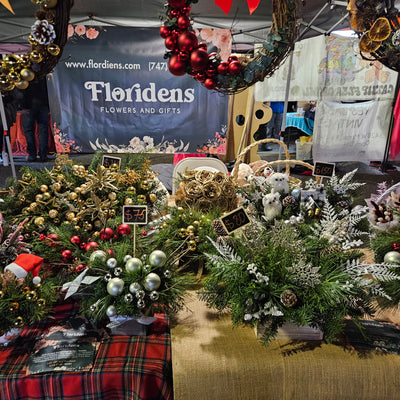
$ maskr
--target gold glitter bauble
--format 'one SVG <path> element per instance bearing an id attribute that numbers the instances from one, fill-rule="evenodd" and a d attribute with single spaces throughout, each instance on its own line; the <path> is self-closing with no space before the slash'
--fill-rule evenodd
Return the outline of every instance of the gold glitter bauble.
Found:
<path id="1" fill-rule="evenodd" d="M 129 198 L 125 198 L 124 203 L 124 205 L 133 205 L 134 201 L 133 203 L 133 199 L 128 197 Z"/>
<path id="2" fill-rule="evenodd" d="M 46 185 L 41 185 L 40 187 L 40 191 L 44 193 L 45 192 L 48 190 L 48 186 Z"/>
<path id="3" fill-rule="evenodd" d="M 14 84 L 20 81 L 21 79 L 20 75 L 17 73 L 13 71 L 12 71 L 8 73 L 7 78 L 10 82 L 14 83 Z"/>
<path id="4" fill-rule="evenodd" d="M 29 84 L 29 82 L 25 80 L 20 80 L 20 81 L 15 83 L 15 87 L 19 89 L 20 90 L 24 90 L 28 88 Z"/>
<path id="5" fill-rule="evenodd" d="M 133 193 L 131 194 L 136 194 L 136 188 L 133 186 L 129 186 L 127 189 L 127 191 Z"/>
<path id="6" fill-rule="evenodd" d="M 137 198 L 138 203 L 141 204 L 145 204 L 146 202 L 146 196 L 144 195 L 138 195 Z"/>
<path id="7" fill-rule="evenodd" d="M 45 217 L 43 217 L 39 216 L 41 217 L 36 217 L 34 221 L 35 224 L 39 226 L 44 224 L 45 219 L 43 218 Z"/>
<path id="8" fill-rule="evenodd" d="M 141 182 L 140 187 L 144 190 L 149 190 L 150 188 L 150 182 L 146 180 L 145 180 Z"/>
<path id="9" fill-rule="evenodd" d="M 57 183 L 54 183 L 53 187 L 55 191 L 60 191 L 62 188 L 62 184 L 59 182 L 55 182 Z"/>
<path id="10" fill-rule="evenodd" d="M 53 43 L 51 43 L 47 45 L 47 49 L 48 53 L 54 56 L 57 56 L 60 52 L 60 48 L 57 44 Z"/>
<path id="11" fill-rule="evenodd" d="M 37 194 L 35 197 L 35 201 L 38 202 L 42 201 L 43 199 L 43 195 L 41 194 Z"/>
<path id="12" fill-rule="evenodd" d="M 58 182 L 63 182 L 65 180 L 65 176 L 62 174 L 57 175 L 57 178 L 56 178 Z"/>
<path id="13" fill-rule="evenodd" d="M 33 62 L 39 63 L 43 60 L 43 56 L 36 50 L 32 50 L 29 54 L 30 60 Z"/>
<path id="14" fill-rule="evenodd" d="M 154 193 L 150 193 L 149 195 L 149 199 L 151 203 L 155 203 L 157 199 L 157 197 Z"/>
<path id="15" fill-rule="evenodd" d="M 111 163 L 110 170 L 113 171 L 117 171 L 119 169 L 119 165 L 115 163 L 113 163 L 112 165 Z"/>
<path id="16" fill-rule="evenodd" d="M 80 194 L 81 192 L 81 188 L 80 187 L 76 187 L 74 190 L 74 191 L 76 194 Z"/>
<path id="17" fill-rule="evenodd" d="M 38 308 L 39 307 L 44 307 L 46 303 L 44 299 L 43 298 L 39 298 L 37 301 Z"/>
<path id="18" fill-rule="evenodd" d="M 78 194 L 74 192 L 72 192 L 68 194 L 68 199 L 73 201 L 77 199 L 78 198 Z"/>
<path id="19" fill-rule="evenodd" d="M 43 192 L 43 199 L 46 200 L 50 200 L 51 198 L 51 194 L 49 192 L 45 192 L 44 194 Z"/>
<path id="20" fill-rule="evenodd" d="M 75 217 L 75 213 L 71 211 L 67 212 L 65 216 L 68 221 L 72 221 Z"/>
<path id="21" fill-rule="evenodd" d="M 35 211 L 35 210 L 38 206 L 39 205 L 35 202 L 33 202 L 29 205 L 28 210 L 28 211 L 33 212 L 31 211 Z"/>
<path id="22" fill-rule="evenodd" d="M 195 251 L 197 247 L 197 245 L 195 241 L 193 240 L 189 240 L 187 244 L 189 250 L 191 251 Z"/>
<path id="23" fill-rule="evenodd" d="M 195 231 L 195 227 L 193 225 L 189 225 L 186 229 L 188 233 L 194 233 Z"/>
<path id="24" fill-rule="evenodd" d="M 32 175 L 29 173 L 24 173 L 22 176 L 22 180 L 26 182 L 28 182 L 32 179 Z"/>
<path id="25" fill-rule="evenodd" d="M 102 225 L 101 221 L 99 220 L 95 220 L 94 223 L 95 228 L 97 229 L 101 227 Z"/>
<path id="26" fill-rule="evenodd" d="M 50 210 L 48 213 L 49 217 L 53 219 L 57 217 L 58 213 L 58 211 L 54 209 Z"/>
<path id="27" fill-rule="evenodd" d="M 19 316 L 15 319 L 14 323 L 14 327 L 19 328 L 23 326 L 24 322 L 22 317 L 20 316 Z"/>
<path id="28" fill-rule="evenodd" d="M 115 192 L 111 192 L 108 194 L 108 198 L 113 201 L 117 199 L 117 194 Z"/>

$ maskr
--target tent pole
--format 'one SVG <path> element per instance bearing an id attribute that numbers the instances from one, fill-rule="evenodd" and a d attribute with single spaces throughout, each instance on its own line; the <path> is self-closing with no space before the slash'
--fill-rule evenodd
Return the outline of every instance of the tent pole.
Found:
<path id="1" fill-rule="evenodd" d="M 6 118 L 5 113 L 4 105 L 2 96 L 0 94 L 0 111 L 3 128 L 4 133 L 5 141 L 4 145 L 7 147 L 8 156 L 10 161 L 12 171 L 12 175 L 14 179 L 17 179 L 14 163 L 10 141 L 8 133 L 8 127 Z"/>
<path id="2" fill-rule="evenodd" d="M 390 148 L 392 136 L 394 124 L 394 110 L 397 99 L 399 93 L 400 85 L 400 74 L 398 74 L 397 78 L 396 85 L 393 102 L 392 105 L 392 111 L 389 126 L 388 133 L 386 141 L 385 149 L 383 159 L 381 163 L 380 170 L 384 172 L 385 172 L 387 168 L 389 165 L 388 160 L 389 158 Z"/>
<path id="3" fill-rule="evenodd" d="M 283 133 L 285 133 L 286 123 L 286 116 L 288 107 L 288 103 L 290 88 L 290 84 L 292 72 L 293 62 L 293 49 L 290 53 L 289 58 L 288 75 L 286 83 L 284 106 L 282 122 L 281 129 L 281 135 L 280 140 L 284 142 L 284 138 L 282 134 Z M 281 160 L 282 146 L 279 146 L 279 152 L 278 159 Z"/>

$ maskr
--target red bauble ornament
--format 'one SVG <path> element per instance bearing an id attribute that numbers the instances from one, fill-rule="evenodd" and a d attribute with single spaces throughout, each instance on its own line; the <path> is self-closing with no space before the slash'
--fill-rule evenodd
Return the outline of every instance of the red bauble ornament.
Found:
<path id="1" fill-rule="evenodd" d="M 204 82 L 206 78 L 206 74 L 204 73 L 198 73 L 196 76 L 196 80 L 200 82 Z"/>
<path id="2" fill-rule="evenodd" d="M 178 10 L 174 9 L 172 9 L 169 14 L 170 18 L 177 18 L 180 14 Z"/>
<path id="3" fill-rule="evenodd" d="M 177 76 L 181 76 L 185 74 L 185 70 L 186 64 L 184 61 L 180 60 L 178 55 L 174 55 L 169 59 L 169 62 L 168 66 L 169 70 L 172 74 Z"/>
<path id="4" fill-rule="evenodd" d="M 85 242 L 81 242 L 79 245 L 80 249 L 85 249 L 86 247 L 86 243 Z"/>
<path id="5" fill-rule="evenodd" d="M 229 63 L 225 61 L 224 61 L 220 63 L 217 68 L 217 72 L 222 75 L 226 75 L 228 72 L 229 67 Z"/>
<path id="6" fill-rule="evenodd" d="M 242 69 L 242 67 L 239 61 L 235 60 L 229 63 L 229 67 L 228 68 L 229 74 L 234 75 L 236 75 L 240 73 Z"/>
<path id="7" fill-rule="evenodd" d="M 100 233 L 100 238 L 103 240 L 108 240 L 112 238 L 114 234 L 114 233 L 112 229 L 107 227 L 107 228 L 101 230 Z"/>
<path id="8" fill-rule="evenodd" d="M 186 62 L 189 58 L 189 53 L 187 52 L 179 52 L 178 54 L 178 58 L 179 60 L 185 62 L 186 64 Z"/>
<path id="9" fill-rule="evenodd" d="M 62 253 L 62 255 L 63 259 L 67 260 L 72 258 L 72 254 L 71 250 L 65 249 L 67 250 L 63 250 Z"/>
<path id="10" fill-rule="evenodd" d="M 178 28 L 183 30 L 188 28 L 190 25 L 190 20 L 186 15 L 182 15 L 177 19 Z"/>
<path id="11" fill-rule="evenodd" d="M 168 0 L 169 5 L 174 8 L 179 9 L 180 9 L 186 6 L 186 0 Z"/>
<path id="12" fill-rule="evenodd" d="M 178 46 L 181 51 L 189 51 L 189 52 L 198 46 L 198 41 L 196 36 L 194 32 L 188 31 L 184 31 L 178 38 Z"/>
<path id="13" fill-rule="evenodd" d="M 216 68 L 210 66 L 207 70 L 206 73 L 206 74 L 208 77 L 212 77 L 216 75 L 217 73 L 217 72 Z"/>
<path id="14" fill-rule="evenodd" d="M 147 231 L 142 231 L 141 234 L 143 237 L 147 235 Z"/>
<path id="15" fill-rule="evenodd" d="M 202 42 L 198 44 L 198 48 L 201 49 L 208 51 L 207 50 L 207 44 L 203 42 Z"/>
<path id="16" fill-rule="evenodd" d="M 98 243 L 93 241 L 92 241 L 88 243 L 87 243 L 85 247 L 86 252 L 91 251 L 89 250 L 94 250 L 98 248 Z"/>
<path id="17" fill-rule="evenodd" d="M 191 7 L 190 6 L 186 6 L 182 8 L 181 11 L 182 13 L 186 15 L 190 14 L 191 10 Z"/>
<path id="18" fill-rule="evenodd" d="M 59 235 L 54 233 L 52 234 L 47 235 L 47 239 L 54 241 L 59 241 L 60 239 Z"/>
<path id="19" fill-rule="evenodd" d="M 170 29 L 164 25 L 163 24 L 160 28 L 159 33 L 162 38 L 166 39 L 171 33 Z"/>
<path id="20" fill-rule="evenodd" d="M 175 49 L 177 45 L 177 41 L 175 37 L 171 36 L 168 36 L 165 40 L 165 47 L 170 50 L 174 50 Z"/>
<path id="21" fill-rule="evenodd" d="M 215 88 L 217 85 L 216 81 L 215 80 L 211 78 L 207 78 L 206 80 L 205 78 L 204 85 L 205 87 L 210 90 L 215 89 Z"/>
<path id="22" fill-rule="evenodd" d="M 107 249 L 106 252 L 109 256 L 114 257 L 115 255 L 115 254 L 114 250 L 110 249 Z"/>
<path id="23" fill-rule="evenodd" d="M 76 244 L 80 244 L 80 237 L 78 236 L 72 236 L 70 240 L 72 242 L 70 243 Z"/>
<path id="24" fill-rule="evenodd" d="M 228 57 L 228 61 L 229 63 L 233 61 L 238 61 L 238 57 L 233 55 L 232 55 Z"/>
<path id="25" fill-rule="evenodd" d="M 86 267 L 82 264 L 78 264 L 75 268 L 75 271 L 78 273 L 82 272 L 85 268 Z"/>
<path id="26" fill-rule="evenodd" d="M 400 251 L 400 243 L 393 243 L 392 245 L 392 249 L 395 251 Z"/>
<path id="27" fill-rule="evenodd" d="M 119 235 L 129 235 L 131 233 L 131 229 L 130 225 L 126 224 L 122 224 L 118 226 L 117 231 Z"/>
<path id="28" fill-rule="evenodd" d="M 209 61 L 207 52 L 203 49 L 199 48 L 197 49 L 192 51 L 190 55 L 190 63 L 193 69 L 197 71 L 203 71 L 207 68 Z"/>

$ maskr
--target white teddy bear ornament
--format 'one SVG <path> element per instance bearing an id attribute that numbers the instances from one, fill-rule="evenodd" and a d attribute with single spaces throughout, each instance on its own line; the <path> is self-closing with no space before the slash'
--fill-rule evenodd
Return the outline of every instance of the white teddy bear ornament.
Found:
<path id="1" fill-rule="evenodd" d="M 282 205 L 280 199 L 280 195 L 278 192 L 272 191 L 272 192 L 265 195 L 264 196 L 262 200 L 262 203 L 264 207 L 264 219 L 267 221 L 271 221 L 275 218 L 281 214 L 282 209 Z"/>

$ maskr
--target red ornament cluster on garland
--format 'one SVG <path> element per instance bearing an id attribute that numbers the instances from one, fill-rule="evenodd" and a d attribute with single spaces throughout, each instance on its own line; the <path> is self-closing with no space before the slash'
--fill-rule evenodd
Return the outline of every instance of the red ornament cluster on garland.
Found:
<path id="1" fill-rule="evenodd" d="M 169 58 L 168 67 L 169 71 L 174 75 L 181 76 L 187 73 L 200 82 L 209 90 L 215 89 L 218 84 L 219 75 L 223 76 L 228 75 L 234 76 L 240 74 L 242 70 L 242 65 L 236 56 L 230 56 L 227 61 L 221 61 L 220 56 L 216 53 L 207 54 L 207 45 L 204 43 L 199 43 L 197 38 L 191 27 L 191 20 L 189 16 L 191 10 L 187 0 L 168 0 L 167 21 L 160 27 L 160 36 L 165 39 L 165 47 L 170 51 L 166 53 L 166 58 Z"/>

